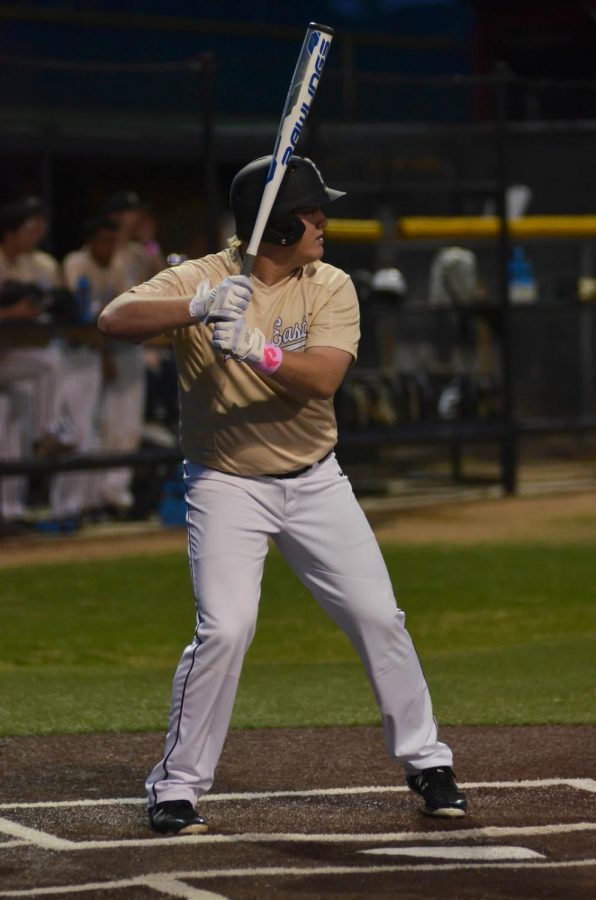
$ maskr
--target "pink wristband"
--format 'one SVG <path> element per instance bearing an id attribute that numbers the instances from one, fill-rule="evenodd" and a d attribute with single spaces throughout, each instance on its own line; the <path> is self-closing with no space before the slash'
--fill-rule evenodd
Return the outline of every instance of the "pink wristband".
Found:
<path id="1" fill-rule="evenodd" d="M 275 345 L 270 343 L 265 343 L 263 357 L 262 361 L 254 366 L 255 370 L 263 374 L 268 375 L 275 373 L 282 363 L 283 353 L 281 349 Z"/>

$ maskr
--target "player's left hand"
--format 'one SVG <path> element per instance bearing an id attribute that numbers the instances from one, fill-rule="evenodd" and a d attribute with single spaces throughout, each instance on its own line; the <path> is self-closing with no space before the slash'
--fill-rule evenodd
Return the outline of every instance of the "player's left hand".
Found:
<path id="1" fill-rule="evenodd" d="M 213 347 L 234 358 L 257 366 L 263 362 L 265 347 L 265 337 L 259 329 L 249 327 L 244 317 L 240 317 L 233 321 L 219 321 L 215 323 L 211 342 Z"/>
<path id="2" fill-rule="evenodd" d="M 242 275 L 227 277 L 209 291 L 209 282 L 206 278 L 198 287 L 196 292 L 190 303 L 189 310 L 192 317 L 198 321 L 206 324 L 221 320 L 230 321 L 242 316 L 248 305 L 253 291 L 253 285 L 251 279 Z"/>

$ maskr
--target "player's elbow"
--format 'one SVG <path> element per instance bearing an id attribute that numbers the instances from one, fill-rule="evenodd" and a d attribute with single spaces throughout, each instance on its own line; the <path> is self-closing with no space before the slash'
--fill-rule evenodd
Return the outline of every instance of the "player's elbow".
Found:
<path id="1" fill-rule="evenodd" d="M 329 400 L 333 398 L 336 392 L 336 389 L 321 389 L 318 394 L 318 399 Z"/>
<path id="2" fill-rule="evenodd" d="M 347 352 L 333 348 L 321 347 L 314 347 L 307 350 L 304 355 L 304 359 L 307 365 L 309 394 L 313 399 L 328 400 L 332 399 L 340 387 L 348 369 L 352 357 Z"/>
<path id="3" fill-rule="evenodd" d="M 114 326 L 113 315 L 111 314 L 110 307 L 106 306 L 100 313 L 97 322 L 97 326 L 100 332 L 106 335 L 110 335 Z"/>
<path id="4" fill-rule="evenodd" d="M 318 379 L 311 387 L 311 396 L 315 399 L 328 400 L 333 398 L 339 387 L 340 382 L 337 382 L 335 378 L 329 377 L 323 377 Z"/>
<path id="5" fill-rule="evenodd" d="M 126 318 L 117 304 L 112 301 L 101 312 L 98 318 L 97 326 L 100 332 L 106 336 L 116 338 L 126 336 Z"/>

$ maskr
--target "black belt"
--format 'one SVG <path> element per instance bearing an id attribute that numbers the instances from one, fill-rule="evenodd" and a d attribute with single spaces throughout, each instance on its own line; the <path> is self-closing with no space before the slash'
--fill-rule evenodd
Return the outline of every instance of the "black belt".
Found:
<path id="1" fill-rule="evenodd" d="M 323 457 L 321 459 L 314 463 L 293 471 L 285 473 L 269 474 L 265 474 L 260 477 L 267 477 L 279 479 L 290 479 L 295 478 L 307 472 L 315 465 L 317 465 L 323 462 L 329 457 L 330 457 L 333 451 L 331 450 Z"/>

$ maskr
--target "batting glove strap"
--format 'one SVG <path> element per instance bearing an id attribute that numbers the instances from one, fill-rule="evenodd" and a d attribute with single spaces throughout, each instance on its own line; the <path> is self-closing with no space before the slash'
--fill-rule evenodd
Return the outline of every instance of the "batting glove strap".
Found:
<path id="1" fill-rule="evenodd" d="M 212 346 L 226 354 L 230 355 L 236 359 L 257 366 L 263 363 L 266 344 L 264 334 L 257 328 L 250 328 L 243 317 L 230 321 L 216 321 L 212 338 Z"/>
<path id="2" fill-rule="evenodd" d="M 247 307 L 251 297 L 253 289 L 251 280 L 247 276 L 240 275 L 227 278 L 210 290 L 208 278 L 201 282 L 189 306 L 189 312 L 196 320 L 205 324 L 218 321 L 232 321 L 242 316 Z"/>
<path id="3" fill-rule="evenodd" d="M 210 304 L 210 300 L 209 279 L 204 279 L 198 286 L 195 294 L 191 300 L 189 306 L 189 314 L 198 322 L 203 322 L 208 312 Z"/>

